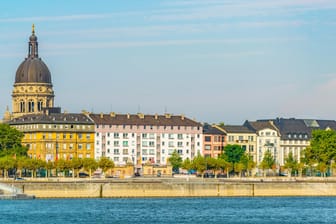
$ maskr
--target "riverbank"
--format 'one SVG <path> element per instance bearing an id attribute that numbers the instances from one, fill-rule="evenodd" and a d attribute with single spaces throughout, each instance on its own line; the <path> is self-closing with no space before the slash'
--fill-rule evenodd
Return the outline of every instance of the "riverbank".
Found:
<path id="1" fill-rule="evenodd" d="M 336 179 L 320 179 L 322 178 L 310 179 L 267 178 L 263 179 L 213 179 L 191 178 L 132 178 L 128 179 L 44 179 L 28 180 L 17 182 L 9 180 L 1 182 L 22 190 L 23 193 L 30 195 L 35 195 L 36 198 L 109 198 L 132 197 L 232 197 L 277 196 L 336 196 Z"/>

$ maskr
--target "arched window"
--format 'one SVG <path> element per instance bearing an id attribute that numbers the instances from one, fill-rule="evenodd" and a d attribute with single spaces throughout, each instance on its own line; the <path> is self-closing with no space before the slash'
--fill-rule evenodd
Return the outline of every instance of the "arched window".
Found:
<path id="1" fill-rule="evenodd" d="M 42 111 L 43 106 L 43 102 L 44 101 L 40 100 L 38 102 L 38 111 Z"/>
<path id="2" fill-rule="evenodd" d="M 28 112 L 34 112 L 34 101 L 30 100 L 28 103 Z"/>
<path id="3" fill-rule="evenodd" d="M 20 101 L 20 108 L 19 108 L 21 113 L 24 113 L 25 111 L 25 102 L 24 101 Z"/>

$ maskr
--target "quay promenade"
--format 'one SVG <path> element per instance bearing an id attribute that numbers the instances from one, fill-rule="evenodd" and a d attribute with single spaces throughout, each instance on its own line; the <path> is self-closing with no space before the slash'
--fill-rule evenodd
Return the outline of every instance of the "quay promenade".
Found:
<path id="1" fill-rule="evenodd" d="M 247 178 L 243 179 L 235 178 L 220 178 L 216 179 L 208 178 L 186 178 L 146 178 L 110 179 L 94 179 L 52 178 L 46 179 L 44 178 L 20 181 L 6 180 L 0 180 L 4 184 L 9 184 L 21 189 L 23 193 L 36 196 L 36 198 L 99 198 L 144 197 L 242 197 L 275 196 L 336 196 L 336 178 Z"/>

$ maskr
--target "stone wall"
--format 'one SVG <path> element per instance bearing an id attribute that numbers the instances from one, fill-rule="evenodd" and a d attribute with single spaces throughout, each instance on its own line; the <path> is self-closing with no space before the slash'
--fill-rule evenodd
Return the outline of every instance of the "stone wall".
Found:
<path id="1" fill-rule="evenodd" d="M 34 195 L 38 198 L 66 198 L 95 197 L 93 198 L 102 197 L 222 197 L 245 196 L 336 196 L 336 182 L 225 182 L 217 181 L 183 180 L 156 180 L 152 179 L 148 180 L 144 179 L 130 180 L 97 181 L 81 182 L 31 182 L 15 183 L 15 186 L 22 189 L 25 194 Z"/>

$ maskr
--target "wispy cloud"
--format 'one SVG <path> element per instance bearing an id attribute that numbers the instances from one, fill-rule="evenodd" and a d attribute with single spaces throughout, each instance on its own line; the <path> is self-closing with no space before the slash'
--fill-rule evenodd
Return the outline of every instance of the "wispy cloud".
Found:
<path id="1" fill-rule="evenodd" d="M 156 46 L 175 46 L 205 44 L 232 44 L 236 43 L 259 42 L 276 42 L 297 41 L 301 40 L 303 39 L 300 37 L 283 38 L 279 37 L 277 38 L 249 38 L 243 39 L 245 38 L 237 39 L 206 39 L 172 40 L 148 41 L 124 41 L 102 42 L 87 42 L 63 44 L 46 44 L 45 47 L 52 49 L 86 49 L 117 48 L 137 47 Z"/>
<path id="2" fill-rule="evenodd" d="M 49 16 L 29 17 L 16 17 L 10 18 L 12 17 L 4 18 L 0 18 L 0 22 L 2 23 L 7 22 L 41 22 L 52 21 L 56 22 L 63 21 L 84 20 L 89 20 L 106 19 L 114 17 L 120 17 L 134 15 L 138 15 L 142 13 L 140 12 L 136 12 L 128 11 L 130 12 L 119 13 L 99 14 L 79 14 L 67 15 Z"/>

